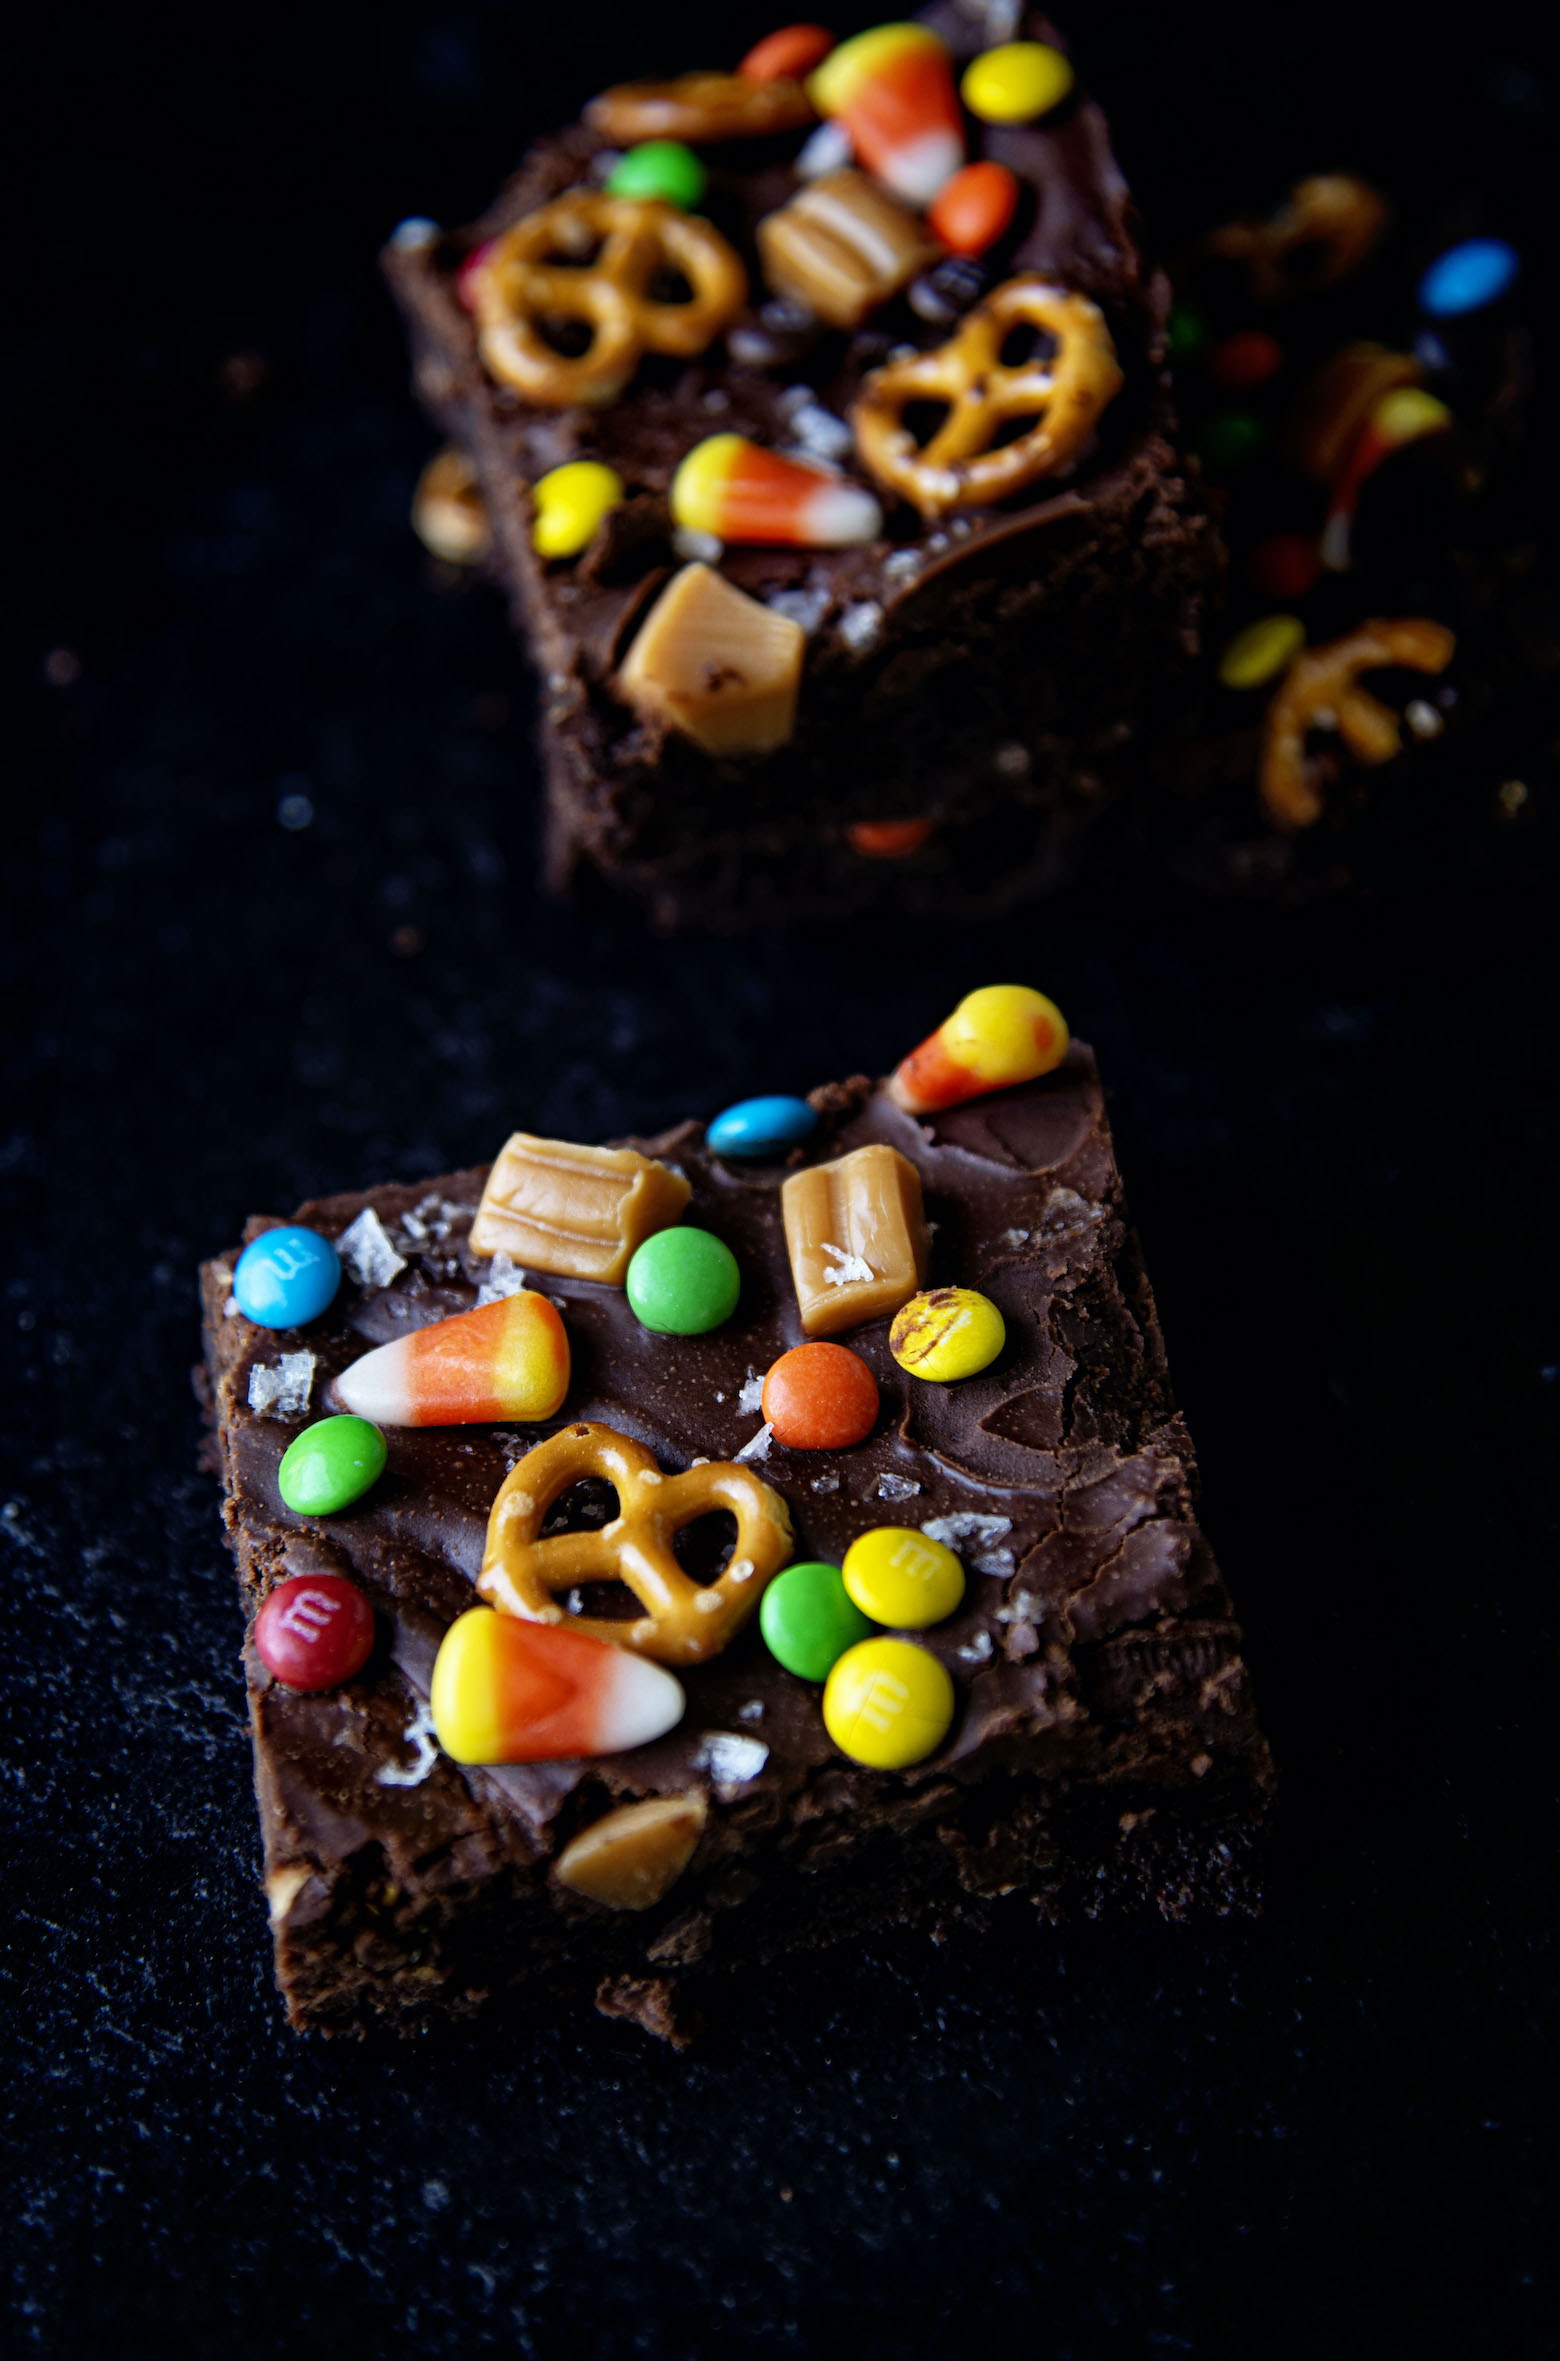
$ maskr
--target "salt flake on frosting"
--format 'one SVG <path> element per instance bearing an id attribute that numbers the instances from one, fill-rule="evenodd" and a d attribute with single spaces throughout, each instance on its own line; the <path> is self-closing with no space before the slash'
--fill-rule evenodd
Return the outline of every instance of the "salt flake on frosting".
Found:
<path id="1" fill-rule="evenodd" d="M 769 1758 L 769 1749 L 761 1740 L 738 1733 L 715 1731 L 707 1734 L 700 1742 L 693 1756 L 693 1767 L 707 1771 L 721 1795 L 750 1782 L 760 1774 Z"/>
<path id="2" fill-rule="evenodd" d="M 878 1477 L 876 1489 L 878 1497 L 889 1500 L 904 1500 L 920 1492 L 920 1482 L 893 1471 L 884 1471 Z"/>
<path id="3" fill-rule="evenodd" d="M 362 1211 L 336 1241 L 336 1252 L 362 1288 L 384 1288 L 407 1266 L 405 1259 L 396 1251 L 376 1211 L 370 1207 Z"/>
<path id="4" fill-rule="evenodd" d="M 770 1450 L 773 1430 L 771 1424 L 766 1421 L 749 1441 L 734 1455 L 737 1462 L 760 1461 L 767 1459 Z"/>
<path id="5" fill-rule="evenodd" d="M 248 1406 L 259 1415 L 284 1420 L 299 1419 L 307 1415 L 316 1364 L 316 1356 L 307 1349 L 283 1355 L 275 1366 L 256 1365 L 250 1369 L 248 1387 Z"/>
<path id="6" fill-rule="evenodd" d="M 479 1290 L 476 1301 L 476 1309 L 506 1299 L 526 1290 L 526 1273 L 516 1267 L 505 1250 L 499 1249 L 494 1253 L 488 1276 Z"/>
<path id="7" fill-rule="evenodd" d="M 824 1272 L 825 1284 L 842 1285 L 872 1281 L 877 1275 L 865 1259 L 830 1242 L 823 1242 L 821 1253 L 834 1258 L 834 1264 Z"/>
<path id="8" fill-rule="evenodd" d="M 740 1411 L 749 1413 L 759 1411 L 762 1405 L 763 1378 L 749 1366 L 746 1378 L 737 1398 L 737 1407 Z"/>
<path id="9" fill-rule="evenodd" d="M 1011 1519 L 969 1511 L 960 1511 L 922 1523 L 921 1530 L 928 1538 L 961 1552 L 967 1546 L 973 1549 L 970 1562 L 976 1571 L 1001 1576 L 1012 1572 L 1014 1562 L 1012 1549 L 996 1546 L 1011 1529 Z"/>

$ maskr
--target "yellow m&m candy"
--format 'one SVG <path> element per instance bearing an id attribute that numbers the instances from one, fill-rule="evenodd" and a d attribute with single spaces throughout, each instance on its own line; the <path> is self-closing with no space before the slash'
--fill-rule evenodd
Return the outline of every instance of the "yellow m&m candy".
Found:
<path id="1" fill-rule="evenodd" d="M 1298 617 L 1288 614 L 1275 614 L 1259 619 L 1234 636 L 1226 645 L 1219 660 L 1218 675 L 1222 685 L 1236 689 L 1260 687 L 1284 671 L 1305 644 L 1305 626 Z"/>
<path id="2" fill-rule="evenodd" d="M 534 517 L 532 532 L 533 547 L 545 558 L 559 559 L 578 555 L 587 548 L 605 516 L 624 499 L 625 484 L 614 470 L 600 461 L 580 460 L 561 465 L 544 474 L 533 487 Z"/>
<path id="3" fill-rule="evenodd" d="M 890 1348 L 899 1364 L 915 1377 L 934 1382 L 954 1382 L 978 1373 L 995 1359 L 1005 1344 L 1005 1325 L 1001 1314 L 989 1297 L 964 1287 L 926 1290 L 910 1299 L 894 1317 L 889 1336 Z"/>
<path id="4" fill-rule="evenodd" d="M 965 1590 L 965 1571 L 953 1550 L 914 1531 L 897 1527 L 882 1527 L 860 1534 L 847 1550 L 842 1569 L 845 1591 L 856 1606 L 878 1623 L 905 1629 L 920 1629 L 942 1621 L 958 1607 Z"/>
<path id="5" fill-rule="evenodd" d="M 1067 57 L 1049 45 L 1035 42 L 1011 42 L 989 49 L 973 60 L 962 78 L 961 92 L 969 111 L 983 121 L 1006 124 L 1030 121 L 1050 111 L 1069 93 L 1075 77 Z"/>
<path id="6" fill-rule="evenodd" d="M 924 1647 L 907 1640 L 885 1637 L 863 1640 L 840 1656 L 828 1677 L 823 1697 L 823 1716 L 829 1736 L 842 1753 L 869 1767 L 894 1770 L 920 1761 L 938 1749 L 951 1725 L 955 1702 L 952 1682 L 944 1665 Z"/>

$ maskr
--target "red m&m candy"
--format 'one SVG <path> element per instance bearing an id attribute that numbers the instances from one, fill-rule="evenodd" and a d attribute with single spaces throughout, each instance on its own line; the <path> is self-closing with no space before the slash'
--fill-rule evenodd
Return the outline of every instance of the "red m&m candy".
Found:
<path id="1" fill-rule="evenodd" d="M 310 1692 L 335 1687 L 352 1678 L 364 1665 L 374 1645 L 374 1617 L 367 1599 L 354 1583 L 339 1575 L 294 1576 L 275 1586 L 262 1605 L 253 1632 L 257 1653 L 272 1676 L 291 1690 Z"/>
<path id="2" fill-rule="evenodd" d="M 781 1445 L 801 1449 L 844 1449 L 864 1440 L 877 1417 L 879 1396 L 876 1382 L 865 1362 L 849 1348 L 826 1342 L 809 1342 L 787 1351 L 771 1366 L 762 1388 L 762 1413 Z"/>
<path id="3" fill-rule="evenodd" d="M 998 161 L 984 160 L 965 166 L 947 182 L 928 209 L 928 221 L 938 237 L 954 254 L 979 256 L 1003 234 L 1014 216 L 1020 188 L 1014 174 Z"/>

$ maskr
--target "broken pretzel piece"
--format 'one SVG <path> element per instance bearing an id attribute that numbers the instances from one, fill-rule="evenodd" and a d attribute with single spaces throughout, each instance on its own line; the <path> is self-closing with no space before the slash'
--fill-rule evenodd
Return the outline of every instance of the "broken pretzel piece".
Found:
<path id="1" fill-rule="evenodd" d="M 1246 264 L 1253 295 L 1273 303 L 1333 285 L 1359 265 L 1379 239 L 1388 217 L 1385 202 L 1371 186 L 1347 174 L 1311 176 L 1295 185 L 1283 206 L 1266 221 L 1229 223 L 1208 238 L 1209 253 Z"/>
<path id="2" fill-rule="evenodd" d="M 688 1867 L 708 1819 L 707 1797 L 691 1792 L 624 1805 L 607 1813 L 572 1841 L 559 1856 L 554 1873 L 558 1883 L 607 1908 L 640 1912 L 658 1903 Z"/>
<path id="3" fill-rule="evenodd" d="M 1442 672 L 1454 653 L 1455 637 L 1446 627 L 1424 618 L 1370 621 L 1340 640 L 1302 653 L 1295 660 L 1269 707 L 1259 777 L 1261 796 L 1274 823 L 1287 831 L 1312 825 L 1322 814 L 1323 802 L 1306 755 L 1307 732 L 1333 725 L 1357 760 L 1372 767 L 1392 760 L 1402 748 L 1398 716 L 1357 684 L 1360 673 L 1387 666 L 1401 666 L 1428 673 Z"/>
<path id="4" fill-rule="evenodd" d="M 915 215 L 865 173 L 847 169 L 827 174 L 802 189 L 788 204 L 758 222 L 757 238 L 766 280 L 775 291 L 799 303 L 835 328 L 854 331 L 872 310 L 888 300 L 943 252 Z"/>
<path id="5" fill-rule="evenodd" d="M 585 121 L 613 146 L 627 147 L 653 140 L 671 140 L 694 144 L 767 137 L 801 128 L 815 119 L 813 108 L 800 81 L 783 77 L 760 82 L 741 75 L 707 71 L 691 73 L 673 81 L 618 85 L 602 93 L 585 108 Z"/>
<path id="6" fill-rule="evenodd" d="M 646 1239 L 679 1220 L 692 1191 L 685 1177 L 634 1150 L 584 1146 L 517 1133 L 510 1137 L 492 1166 L 470 1234 L 471 1252 L 487 1257 L 502 1251 L 521 1269 L 624 1286 L 630 1258 Z"/>
<path id="7" fill-rule="evenodd" d="M 806 1168 L 789 1176 L 782 1186 L 782 1212 L 790 1265 L 804 1332 L 810 1338 L 827 1337 L 897 1311 L 923 1284 L 928 1247 L 919 1172 L 892 1146 L 874 1143 L 827 1164 Z"/>
<path id="8" fill-rule="evenodd" d="M 641 626 L 615 679 L 616 692 L 645 719 L 671 725 L 715 757 L 770 752 L 787 743 L 793 733 L 806 638 L 801 626 L 751 598 L 702 563 L 690 563 L 671 580 Z"/>

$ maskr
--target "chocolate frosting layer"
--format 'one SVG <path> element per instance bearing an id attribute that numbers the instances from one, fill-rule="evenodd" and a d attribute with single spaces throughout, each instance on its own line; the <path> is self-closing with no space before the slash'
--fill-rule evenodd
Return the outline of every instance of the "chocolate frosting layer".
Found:
<path id="1" fill-rule="evenodd" d="M 869 1439 L 847 1452 L 767 1450 L 757 1469 L 789 1503 L 799 1557 L 839 1562 L 853 1537 L 878 1524 L 934 1527 L 964 1558 L 969 1586 L 957 1615 L 922 1637 L 953 1674 L 959 1709 L 946 1747 L 909 1773 L 881 1774 L 844 1762 L 824 1734 L 817 1689 L 782 1671 L 751 1621 L 715 1662 L 686 1671 L 687 1717 L 660 1742 L 602 1761 L 462 1772 L 436 1752 L 422 1711 L 440 1633 L 472 1601 L 490 1504 L 507 1471 L 542 1435 L 578 1418 L 601 1421 L 641 1440 L 667 1471 L 737 1455 L 761 1430 L 752 1381 L 801 1336 L 779 1211 L 786 1166 L 745 1167 L 710 1154 L 699 1123 L 629 1143 L 678 1167 L 693 1187 L 686 1218 L 727 1240 L 743 1272 L 736 1315 L 704 1337 L 658 1337 L 641 1329 L 620 1289 L 535 1274 L 565 1318 L 574 1371 L 563 1413 L 548 1425 L 389 1430 L 387 1472 L 362 1504 L 320 1522 L 294 1516 L 279 1499 L 276 1468 L 300 1424 L 250 1410 L 249 1372 L 296 1350 L 318 1357 L 308 1416 L 331 1409 L 331 1380 L 368 1347 L 473 1305 L 491 1269 L 467 1244 L 483 1171 L 307 1203 L 292 1217 L 334 1237 L 371 1205 L 406 1264 L 385 1287 L 346 1279 L 329 1313 L 298 1334 L 262 1331 L 226 1309 L 232 1264 L 207 1265 L 205 1283 L 228 1484 L 227 1516 L 252 1604 L 283 1575 L 328 1568 L 352 1575 L 376 1605 L 385 1645 L 344 1690 L 305 1698 L 280 1689 L 248 1654 L 270 1863 L 340 1861 L 371 1844 L 405 1867 L 447 1854 L 461 1877 L 502 1859 L 524 1865 L 555 1848 L 560 1807 L 587 1817 L 612 1797 L 705 1789 L 714 1808 L 702 1859 L 742 1849 L 763 1826 L 875 1815 L 999 1768 L 1185 1780 L 1188 1761 L 1259 1750 L 1226 1598 L 1195 1516 L 1193 1453 L 1171 1399 L 1153 1305 L 1125 1214 L 1093 1055 L 1075 1043 L 1063 1067 L 1041 1081 L 917 1122 L 864 1080 L 818 1092 L 821 1125 L 791 1166 L 886 1141 L 919 1167 L 933 1236 L 929 1281 L 979 1287 L 1002 1309 L 1008 1343 L 993 1367 L 956 1386 L 912 1380 L 891 1357 L 884 1319 L 848 1334 L 880 1385 L 881 1414 Z M 690 1570 L 712 1576 L 730 1543 L 717 1527 L 694 1533 Z M 599 1524 L 612 1510 L 599 1485 L 560 1504 Z M 1176 1664 L 1192 1703 L 1167 1716 L 1161 1702 Z M 1138 1683 L 1139 1648 L 1150 1640 L 1163 1661 Z"/>

